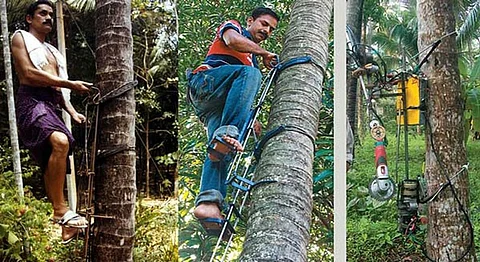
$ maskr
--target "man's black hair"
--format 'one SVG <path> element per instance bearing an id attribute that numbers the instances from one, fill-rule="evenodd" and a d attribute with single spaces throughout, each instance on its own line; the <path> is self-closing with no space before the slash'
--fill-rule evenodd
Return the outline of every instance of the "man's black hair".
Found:
<path id="1" fill-rule="evenodd" d="M 44 4 L 45 4 L 53 8 L 54 8 L 52 3 L 50 1 L 46 0 L 40 0 L 36 1 L 29 6 L 27 10 L 26 15 L 33 17 L 36 9 L 37 9 L 39 5 Z"/>
<path id="2" fill-rule="evenodd" d="M 278 21 L 280 20 L 278 15 L 271 9 L 266 7 L 256 7 L 252 12 L 251 17 L 255 20 L 262 15 L 269 15 L 273 17 Z"/>

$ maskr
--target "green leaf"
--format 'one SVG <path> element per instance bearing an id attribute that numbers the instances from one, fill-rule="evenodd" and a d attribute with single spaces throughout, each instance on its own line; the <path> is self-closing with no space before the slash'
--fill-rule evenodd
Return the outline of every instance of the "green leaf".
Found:
<path id="1" fill-rule="evenodd" d="M 333 176 L 333 169 L 329 169 L 322 171 L 322 172 L 314 177 L 314 183 L 316 183 L 324 180 L 329 178 Z"/>
<path id="2" fill-rule="evenodd" d="M 0 238 L 2 238 L 6 236 L 7 232 L 7 225 L 1 224 L 0 225 Z"/>
<path id="3" fill-rule="evenodd" d="M 471 114 L 473 121 L 473 128 L 476 130 L 480 130 L 480 89 L 476 88 L 471 88 L 473 89 L 469 89 L 466 93 L 467 98 L 466 101 L 466 108 L 470 110 L 471 110 Z"/>
<path id="4" fill-rule="evenodd" d="M 319 157 L 328 156 L 332 154 L 333 154 L 333 150 L 331 149 L 321 149 L 315 152 L 315 157 Z"/>
<path id="5" fill-rule="evenodd" d="M 19 241 L 19 239 L 16 235 L 11 232 L 8 232 L 8 236 L 7 240 L 10 245 L 12 245 Z"/>
<path id="6" fill-rule="evenodd" d="M 476 59 L 471 72 L 470 75 L 470 80 L 472 81 L 476 80 L 480 78 L 480 59 L 478 58 Z"/>

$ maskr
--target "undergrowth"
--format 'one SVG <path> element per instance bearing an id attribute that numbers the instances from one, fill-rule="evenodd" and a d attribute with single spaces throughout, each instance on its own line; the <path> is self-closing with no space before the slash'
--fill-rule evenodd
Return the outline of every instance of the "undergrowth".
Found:
<path id="1" fill-rule="evenodd" d="M 73 241 L 67 245 L 61 244 L 60 227 L 49 221 L 52 216 L 52 206 L 45 198 L 37 199 L 30 185 L 24 185 L 24 204 L 20 203 L 11 164 L 11 152 L 9 147 L 0 145 L 0 261 L 46 261 L 50 262 L 59 261 L 85 261 L 83 257 L 83 240 Z M 136 235 L 134 251 L 134 261 L 160 261 L 169 262 L 178 260 L 177 213 L 177 200 L 171 199 L 166 201 L 154 200 L 137 201 L 136 212 Z M 27 153 L 22 151 L 22 170 L 24 179 L 39 176 L 38 169 L 30 164 L 30 160 Z M 7 144 L 5 140 L 3 145 Z"/>
<path id="2" fill-rule="evenodd" d="M 347 176 L 347 202 L 347 255 L 348 261 L 370 262 L 377 261 L 427 261 L 422 253 L 421 246 L 425 242 L 426 226 L 421 226 L 417 234 L 407 237 L 398 232 L 396 199 L 396 194 L 391 200 L 380 202 L 371 198 L 368 193 L 368 184 L 375 174 L 374 153 L 373 139 L 368 137 L 360 141 L 361 146 L 356 147 L 355 163 Z M 477 157 L 480 151 L 480 141 L 469 140 L 467 144 L 467 150 L 469 165 L 470 199 L 470 216 L 475 229 L 480 228 L 480 171 L 480 159 Z M 423 135 L 409 135 L 409 178 L 415 178 L 422 173 L 425 145 Z M 386 148 L 390 176 L 397 182 L 405 178 L 405 166 L 403 150 L 403 141 L 400 142 L 400 154 L 396 155 L 396 145 L 395 136 L 390 136 L 390 145 Z M 480 238 L 475 231 L 475 243 L 479 243 Z M 426 207 L 420 207 L 420 210 L 426 210 Z M 398 165 L 395 159 L 399 158 Z"/>

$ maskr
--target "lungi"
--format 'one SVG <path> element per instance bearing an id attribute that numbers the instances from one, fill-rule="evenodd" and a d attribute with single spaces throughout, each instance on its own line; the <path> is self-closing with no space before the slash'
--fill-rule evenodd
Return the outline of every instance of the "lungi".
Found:
<path id="1" fill-rule="evenodd" d="M 70 153 L 74 145 L 75 140 L 63 121 L 61 104 L 63 100 L 61 91 L 55 89 L 50 87 L 34 87 L 21 85 L 17 91 L 16 108 L 16 116 L 19 136 L 24 145 L 30 152 L 35 160 L 43 171 L 46 169 L 52 150 L 49 140 L 50 135 L 55 131 L 64 133 L 68 138 L 70 146 Z"/>

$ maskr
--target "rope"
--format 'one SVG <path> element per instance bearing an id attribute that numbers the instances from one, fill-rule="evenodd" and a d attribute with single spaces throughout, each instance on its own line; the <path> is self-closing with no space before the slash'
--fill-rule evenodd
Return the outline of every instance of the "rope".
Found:
<path id="1" fill-rule="evenodd" d="M 66 4 L 67 10 L 73 19 L 72 19 L 78 30 L 89 50 L 94 58 L 95 60 L 95 53 L 88 43 L 88 42 L 83 31 L 82 31 L 77 22 L 76 19 L 75 15 L 73 14 L 67 4 L 67 6 Z"/>

